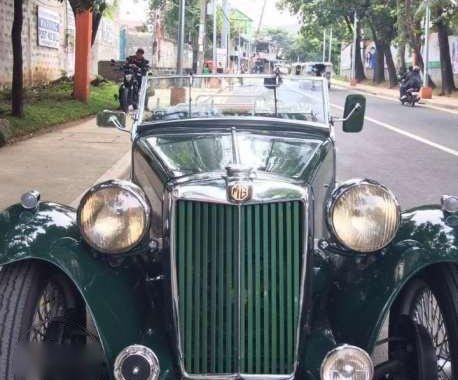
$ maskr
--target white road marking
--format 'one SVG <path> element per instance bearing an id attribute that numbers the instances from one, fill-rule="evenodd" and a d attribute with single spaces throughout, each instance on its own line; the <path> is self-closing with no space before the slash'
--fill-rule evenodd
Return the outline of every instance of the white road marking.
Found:
<path id="1" fill-rule="evenodd" d="M 435 148 L 452 155 L 458 157 L 458 151 L 440 144 L 434 142 L 428 139 L 419 136 L 388 124 L 377 120 L 367 116 L 364 118 L 368 121 L 383 127 L 397 133 L 405 136 L 422 143 Z M 340 110 L 344 110 L 344 107 L 333 104 L 330 105 Z"/>
<path id="2" fill-rule="evenodd" d="M 332 85 L 337 89 L 355 92 L 368 96 L 372 96 L 378 98 L 391 101 L 399 104 L 399 100 L 392 97 L 376 94 L 361 90 L 356 87 L 347 87 L 339 85 Z M 417 107 L 422 108 L 426 108 L 433 109 L 438 111 L 445 112 L 458 115 L 458 111 L 453 109 L 442 107 L 431 105 L 432 104 L 419 103 L 419 107 L 417 104 Z"/>

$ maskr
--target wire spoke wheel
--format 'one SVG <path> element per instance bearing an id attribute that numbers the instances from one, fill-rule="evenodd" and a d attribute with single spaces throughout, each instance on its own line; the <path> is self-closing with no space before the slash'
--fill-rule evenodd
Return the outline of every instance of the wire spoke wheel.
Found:
<path id="1" fill-rule="evenodd" d="M 403 369 L 401 379 L 418 380 L 458 380 L 458 265 L 450 264 L 434 265 L 427 269 L 419 276 L 411 280 L 404 288 L 393 305 L 390 311 L 389 333 L 392 340 L 389 346 L 390 358 L 401 362 Z M 410 332 L 409 321 L 414 325 L 415 335 Z M 395 340 L 401 338 L 400 342 Z"/>
<path id="2" fill-rule="evenodd" d="M 412 319 L 426 328 L 432 339 L 437 359 L 438 378 L 441 380 L 452 380 L 452 364 L 449 346 L 449 340 L 443 315 L 437 299 L 429 288 L 425 287 L 417 296 L 414 302 L 411 314 Z"/>
<path id="3" fill-rule="evenodd" d="M 65 300 L 63 292 L 54 282 L 50 281 L 44 289 L 37 303 L 35 312 L 33 316 L 31 328 L 29 334 L 29 342 L 43 342 L 46 338 L 51 322 L 64 317 L 67 306 Z"/>

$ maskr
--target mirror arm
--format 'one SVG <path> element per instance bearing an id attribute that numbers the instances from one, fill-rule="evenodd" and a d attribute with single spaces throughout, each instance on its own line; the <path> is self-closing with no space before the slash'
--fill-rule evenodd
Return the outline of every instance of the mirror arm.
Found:
<path id="1" fill-rule="evenodd" d="M 355 112 L 361 108 L 361 104 L 360 103 L 356 103 L 354 107 L 351 111 L 347 116 L 348 117 L 342 118 L 332 118 L 332 122 L 345 122 L 349 120 Z"/>
<path id="2" fill-rule="evenodd" d="M 112 123 L 117 129 L 123 132 L 125 132 L 129 133 L 130 131 L 125 128 L 124 129 L 122 125 L 119 121 L 115 116 L 111 116 L 108 121 Z"/>

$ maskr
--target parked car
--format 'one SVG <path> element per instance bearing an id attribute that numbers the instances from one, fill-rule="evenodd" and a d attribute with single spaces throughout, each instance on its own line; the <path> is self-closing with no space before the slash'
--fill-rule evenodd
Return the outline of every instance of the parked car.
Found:
<path id="1" fill-rule="evenodd" d="M 331 62 L 306 62 L 302 63 L 298 62 L 291 65 L 293 66 L 295 75 L 305 75 L 312 76 L 325 77 L 328 81 L 328 85 L 330 89 L 332 78 L 333 66 Z"/>
<path id="2" fill-rule="evenodd" d="M 402 212 L 393 192 L 373 179 L 350 179 L 340 183 L 336 178 L 335 128 L 341 121 L 348 140 L 363 128 L 365 99 L 362 95 L 348 95 L 342 120 L 331 116 L 326 81 L 322 78 L 219 75 L 213 86 L 204 86 L 208 76 L 150 78 L 149 85 L 155 89 L 150 112 L 143 109 L 147 81 L 143 82 L 139 107 L 131 131 L 126 126 L 126 113 L 106 110 L 97 116 L 98 125 L 116 127 L 132 135 L 132 166 L 130 178 L 97 183 L 84 194 L 77 208 L 41 200 L 39 193 L 33 190 L 0 214 L 0 378 L 4 379 L 111 379 L 122 380 L 215 379 L 280 380 L 292 379 L 355 380 L 384 379 L 453 379 L 458 372 L 458 197 L 443 196 L 440 205 L 429 205 Z M 374 366 L 373 354 L 378 346 L 386 346 L 385 358 Z"/>

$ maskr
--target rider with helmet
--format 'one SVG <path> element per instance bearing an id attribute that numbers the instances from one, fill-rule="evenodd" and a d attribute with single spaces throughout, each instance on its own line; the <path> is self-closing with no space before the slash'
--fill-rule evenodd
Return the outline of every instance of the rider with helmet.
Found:
<path id="1" fill-rule="evenodd" d="M 420 90 L 422 83 L 420 72 L 420 68 L 417 66 L 413 67 L 409 67 L 409 71 L 404 75 L 402 83 L 400 87 L 400 96 L 401 100 L 407 99 L 407 92 L 410 88 L 416 92 Z"/>

